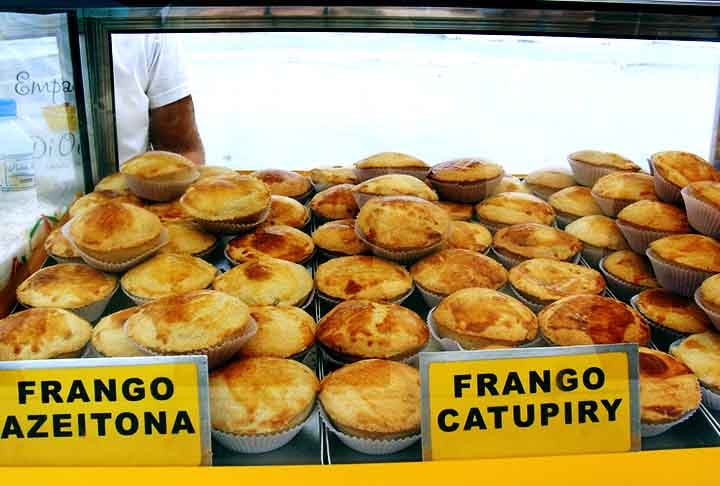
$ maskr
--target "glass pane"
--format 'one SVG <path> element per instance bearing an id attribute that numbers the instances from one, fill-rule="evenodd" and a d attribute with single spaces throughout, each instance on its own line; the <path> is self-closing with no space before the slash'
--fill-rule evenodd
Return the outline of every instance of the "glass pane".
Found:
<path id="1" fill-rule="evenodd" d="M 0 12 L 0 176 L 2 188 L 0 192 L 0 227 L 4 228 L 0 235 L 0 290 L 4 287 L 10 277 L 15 258 L 23 263 L 46 232 L 48 224 L 39 224 L 42 216 L 60 216 L 78 192 L 83 192 L 83 183 L 77 115 L 75 105 L 75 90 L 69 53 L 67 21 L 65 14 L 38 15 Z"/>
<path id="2" fill-rule="evenodd" d="M 541 166 L 564 164 L 567 154 L 579 149 L 593 148 L 618 152 L 647 168 L 646 157 L 655 151 L 671 149 L 687 150 L 708 158 L 711 145 L 720 48 L 714 43 L 667 41 L 473 35 L 303 32 L 271 32 L 263 33 L 198 33 L 166 34 L 180 44 L 190 79 L 198 124 L 209 163 L 247 169 L 270 167 L 305 169 L 328 164 L 348 164 L 379 151 L 399 151 L 413 154 L 432 164 L 455 157 L 479 155 L 499 161 L 508 172 L 523 173 Z"/>

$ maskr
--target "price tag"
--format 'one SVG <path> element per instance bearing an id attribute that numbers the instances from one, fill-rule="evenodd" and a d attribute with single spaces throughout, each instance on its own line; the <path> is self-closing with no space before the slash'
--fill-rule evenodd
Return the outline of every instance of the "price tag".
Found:
<path id="1" fill-rule="evenodd" d="M 420 359 L 422 395 L 422 424 L 423 458 L 427 460 L 614 452 L 640 450 L 640 424 L 637 344 L 560 347 L 434 353 L 422 353 Z"/>
<path id="2" fill-rule="evenodd" d="M 179 465 L 203 465 L 211 463 L 207 359 L 203 356 L 114 358 L 26 361 L 0 363 L 0 465 L 14 466 L 63 465 Z"/>

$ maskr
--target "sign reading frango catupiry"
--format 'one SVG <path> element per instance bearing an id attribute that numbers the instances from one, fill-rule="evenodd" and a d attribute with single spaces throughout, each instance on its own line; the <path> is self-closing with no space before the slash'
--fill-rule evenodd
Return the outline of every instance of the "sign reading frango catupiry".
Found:
<path id="1" fill-rule="evenodd" d="M 51 360 L 0 363 L 0 465 L 200 465 L 209 463 L 211 455 L 210 446 L 207 387 L 207 361 L 205 357 L 172 357 Z"/>
<path id="2" fill-rule="evenodd" d="M 422 353 L 420 363 L 423 407 L 422 412 L 423 459 L 468 459 L 472 458 L 628 451 L 639 449 L 640 441 L 638 362 L 636 345 L 618 345 L 539 348 L 436 353 Z"/>

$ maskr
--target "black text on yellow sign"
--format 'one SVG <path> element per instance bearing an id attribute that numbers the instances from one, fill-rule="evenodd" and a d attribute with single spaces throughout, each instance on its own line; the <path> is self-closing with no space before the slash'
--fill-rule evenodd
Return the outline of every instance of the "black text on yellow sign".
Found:
<path id="1" fill-rule="evenodd" d="M 423 394 L 423 453 L 425 459 L 468 459 L 472 458 L 628 451 L 639 448 L 639 414 L 637 372 L 637 347 L 633 345 L 613 345 L 497 351 L 424 354 L 421 363 Z"/>
<path id="2" fill-rule="evenodd" d="M 200 465 L 209 461 L 210 453 L 207 402 L 207 365 L 203 357 L 173 357 L 169 358 L 137 358 L 117 360 L 106 359 L 21 362 L 0 365 L 0 465 Z"/>

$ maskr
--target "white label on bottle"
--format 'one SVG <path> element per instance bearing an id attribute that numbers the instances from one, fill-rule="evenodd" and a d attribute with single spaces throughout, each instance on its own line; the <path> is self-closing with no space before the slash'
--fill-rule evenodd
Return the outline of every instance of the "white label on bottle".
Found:
<path id="1" fill-rule="evenodd" d="M 0 191 L 5 192 L 10 192 L 28 190 L 34 188 L 35 182 L 34 163 L 32 159 L 32 154 L 21 156 L 15 156 L 6 158 L 0 161 Z"/>

